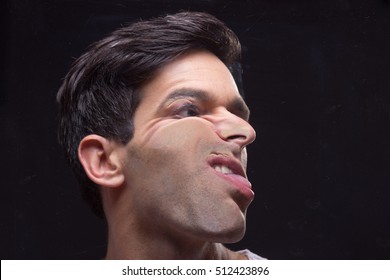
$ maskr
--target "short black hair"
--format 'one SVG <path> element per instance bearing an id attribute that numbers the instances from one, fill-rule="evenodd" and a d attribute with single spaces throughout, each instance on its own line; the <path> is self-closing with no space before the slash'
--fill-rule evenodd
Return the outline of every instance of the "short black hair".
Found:
<path id="1" fill-rule="evenodd" d="M 108 139 L 125 144 L 133 137 L 133 114 L 140 101 L 140 89 L 153 75 L 158 69 L 182 54 L 194 50 L 208 50 L 214 54 L 238 77 L 241 57 L 241 47 L 238 39 L 234 32 L 218 19 L 206 13 L 196 12 L 181 12 L 172 15 L 168 15 L 145 21 L 140 21 L 118 29 L 103 39 L 90 46 L 88 50 L 75 61 L 65 78 L 56 98 L 60 105 L 59 116 L 59 140 L 64 150 L 66 156 L 81 185 L 83 198 L 89 203 L 95 213 L 100 217 L 104 217 L 99 187 L 88 178 L 78 158 L 78 147 L 81 140 L 89 134 L 97 134 Z"/>

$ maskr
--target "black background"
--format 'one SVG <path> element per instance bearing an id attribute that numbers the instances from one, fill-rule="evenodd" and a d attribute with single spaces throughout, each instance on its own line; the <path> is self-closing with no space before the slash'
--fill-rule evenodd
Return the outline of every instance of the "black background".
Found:
<path id="1" fill-rule="evenodd" d="M 247 248 L 270 259 L 390 259 L 390 148 L 390 99 L 390 2 L 385 0 L 271 1 L 212 1 L 144 1 L 53 1 L 11 0 L 2 2 L 2 47 L 0 111 L 1 145 L 1 183 L 0 258 L 5 259 L 68 259 L 103 258 L 105 251 L 105 224 L 94 216 L 81 200 L 77 184 L 64 159 L 56 138 L 56 92 L 72 61 L 92 42 L 99 39 L 124 23 L 185 9 L 210 12 L 226 22 L 238 35 L 243 46 L 244 80 L 246 99 L 252 111 L 251 121 L 258 134 L 256 142 L 249 147 L 249 176 L 257 193 L 248 213 L 248 229 L 246 238 L 231 248 Z"/>

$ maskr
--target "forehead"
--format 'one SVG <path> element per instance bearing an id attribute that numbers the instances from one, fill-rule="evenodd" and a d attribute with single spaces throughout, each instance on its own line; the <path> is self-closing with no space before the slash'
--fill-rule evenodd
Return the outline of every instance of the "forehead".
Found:
<path id="1" fill-rule="evenodd" d="M 179 91 L 183 88 L 201 92 L 208 95 L 208 100 L 222 101 L 229 102 L 234 102 L 238 99 L 242 100 L 238 90 L 237 86 L 231 73 L 224 63 L 211 53 L 206 51 L 197 51 L 180 56 L 173 61 L 164 66 L 157 71 L 151 80 L 141 88 L 142 101 L 152 101 L 157 102 L 165 99 L 172 92 Z"/>

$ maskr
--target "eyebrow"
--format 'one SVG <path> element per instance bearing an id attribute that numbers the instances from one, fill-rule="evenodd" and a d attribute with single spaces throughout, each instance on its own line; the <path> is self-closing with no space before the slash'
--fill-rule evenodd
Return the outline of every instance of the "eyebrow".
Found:
<path id="1" fill-rule="evenodd" d="M 204 103 L 209 103 L 214 100 L 205 91 L 196 89 L 186 88 L 181 88 L 174 91 L 167 96 L 161 103 L 158 108 L 159 111 L 161 111 L 165 105 L 181 98 L 192 98 L 200 101 Z M 226 106 L 227 110 L 241 118 L 247 121 L 249 120 L 250 111 L 248 107 L 242 97 L 238 97 L 233 100 Z"/>

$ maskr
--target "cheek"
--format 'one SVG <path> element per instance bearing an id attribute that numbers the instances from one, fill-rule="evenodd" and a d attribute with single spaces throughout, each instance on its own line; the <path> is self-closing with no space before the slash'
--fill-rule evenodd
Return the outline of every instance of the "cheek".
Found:
<path id="1" fill-rule="evenodd" d="M 183 215 L 187 217 L 196 210 L 189 210 L 194 205 L 198 205 L 199 198 L 207 196 L 204 186 L 208 183 L 203 181 L 197 176 L 207 171 L 206 159 L 211 150 L 213 140 L 213 132 L 211 127 L 205 120 L 188 118 L 158 127 L 145 140 L 140 142 L 140 138 L 134 139 L 138 142 L 133 142 L 128 151 L 127 177 L 129 186 L 137 197 L 133 202 L 137 209 L 143 209 L 143 214 L 151 216 L 164 215 L 179 217 Z"/>
<path id="2" fill-rule="evenodd" d="M 177 179 L 184 176 L 191 171 L 199 171 L 200 168 L 204 168 L 204 163 L 213 146 L 211 143 L 215 143 L 215 134 L 209 122 L 199 118 L 187 118 L 167 123 L 160 122 L 160 124 L 148 130 L 144 137 L 133 138 L 130 142 L 127 158 L 127 169 L 129 172 L 128 177 L 131 181 L 136 180 L 140 180 L 139 174 L 143 174 L 147 177 L 142 176 L 145 183 L 158 178 L 162 178 L 166 180 Z"/>
<path id="3" fill-rule="evenodd" d="M 208 121 L 198 118 L 185 118 L 187 119 L 178 120 L 164 125 L 158 126 L 148 135 L 148 139 L 145 139 L 144 144 L 145 148 L 151 148 L 163 152 L 172 152 L 176 153 L 182 150 L 187 154 L 192 151 L 194 151 L 204 143 L 211 142 L 215 134 L 210 123 Z"/>

